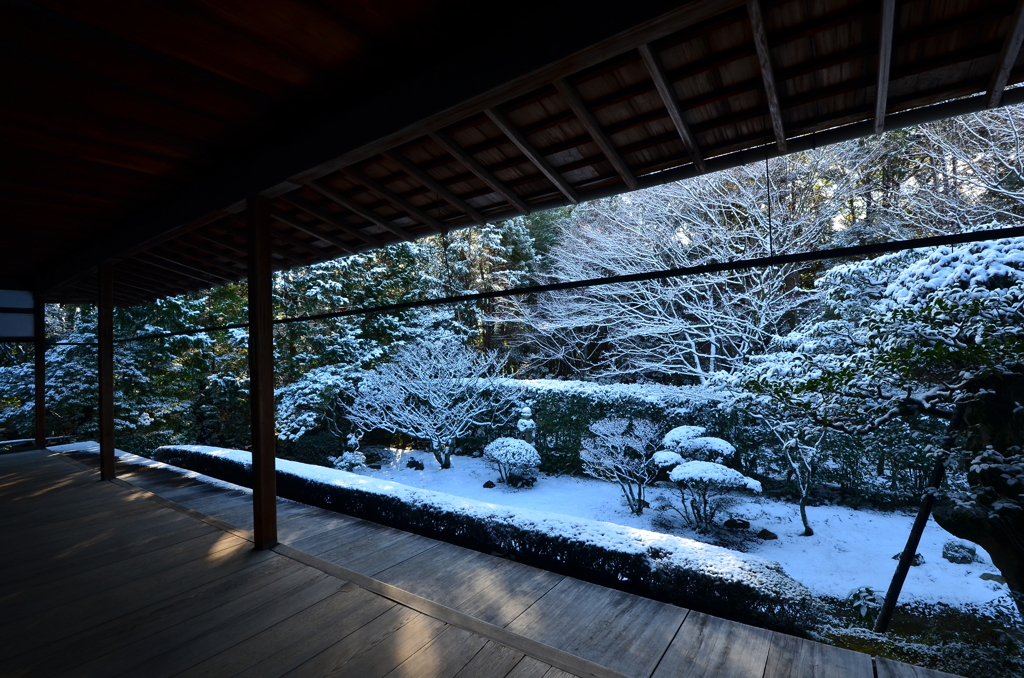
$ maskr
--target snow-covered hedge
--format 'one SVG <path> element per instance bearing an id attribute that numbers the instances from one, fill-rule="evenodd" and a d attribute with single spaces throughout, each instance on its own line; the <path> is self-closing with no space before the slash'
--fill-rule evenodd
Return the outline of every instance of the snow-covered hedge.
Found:
<path id="1" fill-rule="evenodd" d="M 808 590 L 790 577 L 773 561 L 678 537 L 618 525 L 543 512 L 522 510 L 479 502 L 332 469 L 278 459 L 277 485 L 280 496 L 487 552 L 504 551 L 514 555 L 516 560 L 608 586 L 619 588 L 714 615 L 791 633 L 801 633 L 812 622 L 816 603 Z M 159 448 L 154 456 L 162 461 L 244 486 L 250 485 L 251 456 L 248 452 L 201 446 L 172 446 Z"/>

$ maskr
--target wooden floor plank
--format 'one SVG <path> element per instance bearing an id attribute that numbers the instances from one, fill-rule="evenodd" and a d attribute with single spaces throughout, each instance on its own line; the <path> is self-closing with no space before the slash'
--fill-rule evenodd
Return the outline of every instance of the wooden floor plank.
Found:
<path id="1" fill-rule="evenodd" d="M 279 676 L 293 669 L 358 630 L 395 606 L 394 602 L 354 587 L 342 589 L 316 604 L 233 647 L 191 668 L 182 675 L 191 678 L 233 676 L 243 673 L 249 676 Z"/>
<path id="2" fill-rule="evenodd" d="M 0 625 L 0 637 L 4 637 L 6 642 L 0 649 L 0 660 L 48 644 L 57 642 L 82 630 L 132 612 L 155 602 L 178 595 L 190 589 L 235 573 L 270 556 L 269 552 L 254 552 L 249 544 L 206 556 L 164 572 L 137 580 L 128 585 L 91 595 L 80 600 L 77 607 L 84 612 L 72 618 L 58 605 L 47 608 L 19 622 Z"/>
<path id="3" fill-rule="evenodd" d="M 808 641 L 789 635 L 772 632 L 772 640 L 765 669 L 764 678 L 874 678 L 874 673 L 871 658 L 867 655 L 836 647 Z"/>
<path id="4" fill-rule="evenodd" d="M 326 598 L 338 590 L 339 581 L 307 567 L 292 575 L 243 598 L 196 617 L 168 631 L 168 636 L 173 636 L 174 641 L 163 646 L 168 648 L 162 653 L 132 667 L 131 674 L 155 678 L 164 678 L 176 675 L 219 653 L 224 651 Z"/>
<path id="5" fill-rule="evenodd" d="M 425 627 L 439 633 L 445 625 L 406 607 L 396 605 L 353 633 L 348 635 L 283 675 L 293 678 L 312 678 L 331 675 L 341 676 L 345 675 L 362 676 L 357 669 L 359 662 L 351 663 L 365 655 L 390 651 L 389 646 L 382 645 L 385 641 L 407 625 L 414 623 L 421 634 Z M 344 672 L 346 667 L 353 669 L 348 673 Z"/>
<path id="6" fill-rule="evenodd" d="M 506 676 L 525 657 L 523 653 L 496 642 L 488 641 L 480 651 L 456 674 L 454 678 L 490 678 Z"/>
<path id="7" fill-rule="evenodd" d="M 391 529 L 373 531 L 368 535 L 346 541 L 341 545 L 317 555 L 321 558 L 367 575 L 372 576 L 425 551 L 438 546 L 440 542 L 424 538 L 420 536 Z"/>
<path id="8" fill-rule="evenodd" d="M 387 678 L 421 678 L 426 675 L 435 678 L 452 678 L 462 670 L 480 651 L 488 641 L 483 637 L 462 629 L 450 626 L 387 674 Z"/>
<path id="9" fill-rule="evenodd" d="M 684 609 L 569 578 L 565 578 L 505 628 L 509 630 L 625 674 L 646 678 L 651 674 L 680 627 L 687 613 Z"/>
<path id="10" fill-rule="evenodd" d="M 764 674 L 771 641 L 771 633 L 763 629 L 733 622 L 691 611 L 656 668 L 652 678 L 715 678 L 726 675 L 736 678 L 761 678 Z"/>
<path id="11" fill-rule="evenodd" d="M 532 657 L 525 657 L 507 674 L 507 678 L 578 678 L 572 674 L 550 666 Z"/>
<path id="12" fill-rule="evenodd" d="M 562 580 L 562 576 L 503 559 L 496 558 L 452 545 L 442 543 L 437 546 L 377 574 L 376 578 L 499 626 L 506 626 Z M 453 581 L 459 582 L 459 586 L 452 586 Z"/>
<path id="13" fill-rule="evenodd" d="M 171 628 L 207 611 L 224 605 L 296 572 L 300 567 L 289 559 L 272 558 L 256 564 L 229 577 L 224 577 L 100 624 L 81 631 L 60 641 L 61 653 L 54 653 L 43 647 L 41 652 L 22 656 L 19 661 L 8 662 L 12 669 L 30 668 L 28 675 L 51 676 L 74 669 L 89 661 L 96 661 L 104 666 L 106 671 L 113 672 L 116 662 L 109 655 L 132 643 L 159 636 Z"/>
<path id="14" fill-rule="evenodd" d="M 916 666 L 906 664 L 882 658 L 875 658 L 876 664 L 877 678 L 958 678 L 951 674 Z"/>

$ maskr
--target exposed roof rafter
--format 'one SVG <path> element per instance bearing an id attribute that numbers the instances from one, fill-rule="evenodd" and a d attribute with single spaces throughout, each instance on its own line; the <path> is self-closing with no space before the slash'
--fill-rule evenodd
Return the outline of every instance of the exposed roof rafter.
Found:
<path id="1" fill-rule="evenodd" d="M 753 33 L 753 39 L 758 56 L 766 100 L 778 148 L 781 153 L 787 152 L 787 140 L 783 124 L 780 104 L 772 66 L 770 53 L 760 0 L 748 0 L 747 5 L 749 18 Z"/>
<path id="2" fill-rule="evenodd" d="M 876 89 L 876 101 L 874 121 L 874 130 L 875 134 L 881 133 L 884 129 L 890 73 L 895 16 L 895 6 L 896 0 L 883 0 L 882 4 L 881 27 L 879 50 L 878 82 Z"/>
<path id="3" fill-rule="evenodd" d="M 372 192 L 377 194 L 414 219 L 442 233 L 446 233 L 448 229 L 437 219 L 389 189 L 379 182 L 353 167 L 342 170 L 350 179 L 364 186 Z"/>
<path id="4" fill-rule="evenodd" d="M 678 133 L 689 153 L 693 163 L 701 173 L 707 172 L 703 156 L 695 137 L 683 117 L 681 108 L 672 85 L 668 79 L 663 65 L 660 59 L 651 48 L 649 44 L 641 45 L 638 49 L 655 85 L 657 91 Z"/>
<path id="5" fill-rule="evenodd" d="M 1010 30 L 1004 41 L 997 67 L 992 76 L 986 95 L 986 104 L 988 108 L 993 108 L 999 105 L 1013 66 L 1018 58 L 1021 46 L 1024 41 L 1024 0 L 1018 0 Z"/>
<path id="6" fill-rule="evenodd" d="M 433 191 L 468 216 L 480 226 L 485 226 L 488 222 L 478 211 L 460 198 L 421 168 L 404 156 L 398 149 L 385 151 L 383 155 L 397 164 L 408 174 L 427 188 Z"/>
<path id="7" fill-rule="evenodd" d="M 321 230 L 310 225 L 304 224 L 297 219 L 291 218 L 276 211 L 274 211 L 272 215 L 275 219 L 311 236 L 330 244 L 334 245 L 349 254 L 356 254 L 357 250 L 341 239 L 325 233 Z"/>
<path id="8" fill-rule="evenodd" d="M 439 130 L 429 133 L 429 137 L 443 148 L 471 172 L 490 187 L 523 215 L 531 214 L 531 208 L 513 191 L 499 180 L 480 163 L 442 131 Z"/>
<path id="9" fill-rule="evenodd" d="M 359 230 L 343 222 L 335 215 L 328 213 L 325 209 L 302 196 L 296 191 L 279 198 L 315 218 L 351 236 L 356 237 L 371 246 L 378 247 L 383 246 L 384 243 L 374 236 L 366 234 Z M 344 246 L 350 253 L 354 251 L 351 245 Z"/>
<path id="10" fill-rule="evenodd" d="M 555 85 L 559 92 L 566 100 L 577 119 L 583 126 L 594 141 L 600 148 L 622 178 L 627 187 L 631 190 L 636 190 L 639 185 L 635 176 L 602 128 L 598 120 L 588 108 L 574 85 L 564 78 L 560 78 L 555 81 Z"/>
<path id="11" fill-rule="evenodd" d="M 347 198 L 336 191 L 324 185 L 320 182 L 311 182 L 306 186 L 361 217 L 397 236 L 404 241 L 412 242 L 413 238 L 408 231 L 375 214 L 370 210 Z"/>
<path id="12" fill-rule="evenodd" d="M 499 108 L 489 108 L 485 112 L 491 120 L 555 186 L 572 204 L 578 204 L 580 200 L 579 196 L 573 187 L 568 182 L 526 138 L 522 132 L 514 126 L 504 113 Z"/>

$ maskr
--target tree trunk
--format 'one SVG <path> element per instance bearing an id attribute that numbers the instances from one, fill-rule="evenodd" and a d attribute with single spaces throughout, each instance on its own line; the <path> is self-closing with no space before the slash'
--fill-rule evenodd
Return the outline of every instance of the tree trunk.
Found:
<path id="1" fill-rule="evenodd" d="M 804 527 L 804 531 L 801 536 L 813 536 L 814 532 L 809 523 L 806 512 L 806 494 L 802 493 L 799 505 L 801 519 Z"/>
<path id="2" fill-rule="evenodd" d="M 1019 483 L 1011 484 L 1014 479 L 1005 479 L 999 470 L 969 471 L 968 478 L 972 488 L 980 493 L 977 504 L 969 509 L 946 501 L 935 509 L 934 516 L 938 524 L 957 537 L 974 543 L 984 548 L 1005 579 L 1020 612 L 1024 617 L 1024 510 Z M 1010 449 L 1024 447 L 1024 414 L 1016 404 L 1024 401 L 1024 369 L 1014 373 L 987 379 L 977 384 L 977 391 L 986 394 L 965 405 L 964 416 L 967 449 L 982 450 L 989 446 L 998 452 L 1008 454 Z M 1017 510 L 997 510 L 991 505 L 995 502 L 1017 504 Z"/>

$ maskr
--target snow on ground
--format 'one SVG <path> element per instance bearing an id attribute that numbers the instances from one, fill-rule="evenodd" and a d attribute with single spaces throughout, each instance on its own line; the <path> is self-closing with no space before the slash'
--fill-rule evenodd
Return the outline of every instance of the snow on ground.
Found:
<path id="1" fill-rule="evenodd" d="M 777 540 L 754 539 L 747 552 L 779 562 L 786 573 L 817 594 L 844 598 L 857 587 L 868 586 L 883 594 L 890 582 L 897 562 L 891 556 L 902 551 L 914 519 L 914 514 L 856 510 L 839 506 L 808 507 L 808 516 L 816 535 L 804 538 L 797 505 L 759 497 L 745 497 L 727 513 L 750 521 L 753 533 L 765 528 L 779 535 Z M 359 474 L 505 506 L 553 512 L 580 518 L 611 522 L 647 530 L 657 530 L 650 522 L 658 513 L 646 510 L 643 516 L 632 515 L 624 505 L 617 485 L 583 477 L 541 475 L 534 488 L 515 490 L 500 484 L 491 490 L 482 487 L 487 480 L 497 481 L 498 475 L 483 459 L 458 456 L 452 459 L 453 469 L 441 471 L 428 453 L 403 453 L 397 462 L 383 465 L 380 470 L 360 469 Z M 980 579 L 982 573 L 1000 574 L 981 548 L 977 552 L 984 562 L 965 565 L 952 564 L 940 556 L 944 542 L 955 538 L 930 519 L 918 550 L 924 558 L 924 565 L 912 567 L 901 595 L 901 602 L 943 603 L 951 605 L 984 605 L 1006 594 L 1007 586 Z M 420 472 L 405 466 L 412 456 L 424 463 L 425 469 Z M 651 504 L 662 490 L 652 489 L 648 498 Z M 679 535 L 699 539 L 696 533 L 686 532 Z"/>
<path id="2" fill-rule="evenodd" d="M 727 514 L 748 520 L 754 533 L 765 527 L 779 536 L 778 540 L 752 540 L 747 552 L 780 563 L 787 574 L 809 588 L 814 594 L 845 598 L 855 587 L 868 586 L 883 594 L 887 588 L 897 563 L 891 557 L 902 550 L 914 518 L 913 513 L 890 513 L 835 506 L 808 507 L 808 518 L 816 534 L 811 537 L 799 536 L 803 530 L 796 505 L 760 497 L 743 497 Z M 590 520 L 605 521 L 645 530 L 657 530 L 650 522 L 658 514 L 649 510 L 642 516 L 632 515 L 624 505 L 619 489 L 613 484 L 583 477 L 541 475 L 535 487 L 516 491 L 501 484 L 488 490 L 482 484 L 499 479 L 496 471 L 482 459 L 459 456 L 452 458 L 453 469 L 440 470 L 429 453 L 405 452 L 379 470 L 359 469 L 360 475 L 506 507 L 559 514 Z M 950 563 L 941 557 L 942 545 L 953 537 L 930 519 L 918 550 L 926 562 L 911 569 L 901 595 L 901 602 L 943 603 L 951 605 L 984 605 L 1006 594 L 1007 586 L 980 579 L 982 573 L 1000 574 L 980 547 L 977 554 L 985 562 L 962 565 Z M 117 450 L 121 462 L 171 469 L 204 482 L 239 490 L 236 485 Z M 77 450 L 98 453 L 98 443 L 83 442 L 49 447 L 53 451 Z M 405 466 L 412 457 L 422 462 L 426 468 L 421 472 Z M 652 488 L 649 498 L 651 505 L 662 490 Z M 700 538 L 689 531 L 678 536 Z"/>

